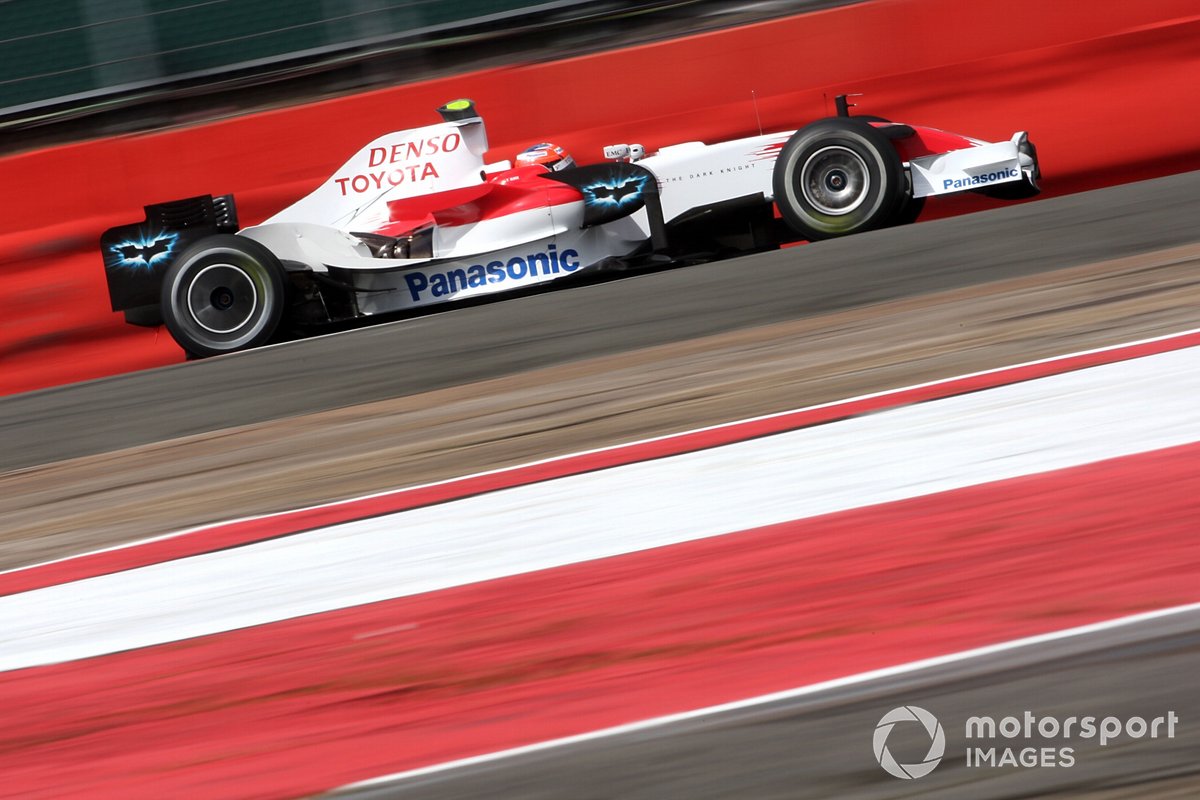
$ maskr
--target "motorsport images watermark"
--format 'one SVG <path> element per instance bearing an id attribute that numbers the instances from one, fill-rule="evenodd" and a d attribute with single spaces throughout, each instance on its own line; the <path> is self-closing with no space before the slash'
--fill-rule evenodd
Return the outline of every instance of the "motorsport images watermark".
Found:
<path id="1" fill-rule="evenodd" d="M 876 759 L 882 768 L 893 776 L 904 779 L 913 779 L 922 777 L 930 772 L 940 763 L 945 751 L 945 737 L 943 729 L 936 717 L 928 711 L 918 706 L 903 706 L 891 710 L 881 718 L 874 732 L 873 747 Z M 902 764 L 898 763 L 886 745 L 893 729 L 897 724 L 910 721 L 922 724 L 931 740 L 929 751 L 920 762 Z"/>
<path id="2" fill-rule="evenodd" d="M 1137 739 L 1174 738 L 1179 718 L 1174 710 L 1149 719 L 1139 716 L 1124 718 L 1116 717 L 1036 715 L 1027 709 L 1019 716 L 970 716 L 963 726 L 963 738 L 966 743 L 965 766 L 971 768 L 1017 767 L 1022 768 L 1049 767 L 1072 767 L 1076 762 L 1076 748 L 1071 744 L 1079 740 L 1096 740 L 1101 748 L 1120 738 Z M 876 725 L 872 742 L 875 758 L 881 767 L 892 776 L 903 779 L 918 779 L 932 772 L 945 757 L 946 736 L 940 721 L 926 709 L 911 704 L 889 710 Z M 910 733 L 915 732 L 923 744 L 927 735 L 929 746 L 923 758 L 901 763 L 887 746 L 895 728 L 906 725 Z M 1035 738 L 1039 740 L 1037 747 L 1031 743 Z"/>

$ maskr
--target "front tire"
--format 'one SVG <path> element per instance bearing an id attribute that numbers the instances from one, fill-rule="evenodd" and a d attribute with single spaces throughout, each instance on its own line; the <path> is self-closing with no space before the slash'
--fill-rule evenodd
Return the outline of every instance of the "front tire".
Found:
<path id="1" fill-rule="evenodd" d="M 277 329 L 283 314 L 285 289 L 283 269 L 273 254 L 258 242 L 240 236 L 221 234 L 203 238 L 186 250 L 166 272 L 161 290 L 160 305 L 164 322 L 175 341 L 192 356 L 205 357 L 256 347 L 267 342 Z"/>
<path id="2" fill-rule="evenodd" d="M 812 123 L 793 134 L 782 150 L 775 165 L 773 179 L 774 199 L 785 222 L 796 232 L 813 241 L 843 236 L 886 226 L 896 218 L 907 191 L 901 159 L 886 136 L 859 118 L 829 118 Z"/>

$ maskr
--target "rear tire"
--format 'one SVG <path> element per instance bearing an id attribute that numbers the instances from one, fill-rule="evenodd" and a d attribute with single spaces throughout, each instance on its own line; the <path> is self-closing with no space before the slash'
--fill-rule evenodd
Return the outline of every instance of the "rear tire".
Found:
<path id="1" fill-rule="evenodd" d="M 811 124 L 793 134 L 782 150 L 775 165 L 773 180 L 774 198 L 782 217 L 793 230 L 811 240 L 834 238 L 886 226 L 896 218 L 907 192 L 901 159 L 887 137 L 860 118 L 828 118 Z"/>
<path id="2" fill-rule="evenodd" d="M 237 235 L 219 234 L 201 239 L 185 251 L 166 272 L 161 290 L 160 305 L 165 324 L 175 341 L 192 356 L 205 357 L 252 348 L 266 343 L 275 332 L 283 315 L 285 296 L 283 269 L 273 254 L 258 242 Z"/>

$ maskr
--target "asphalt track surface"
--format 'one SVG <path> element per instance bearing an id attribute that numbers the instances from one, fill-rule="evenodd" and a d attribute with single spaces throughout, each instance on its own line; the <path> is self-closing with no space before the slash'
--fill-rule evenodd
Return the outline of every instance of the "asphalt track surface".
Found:
<path id="1" fill-rule="evenodd" d="M 1200 613 L 1194 611 L 1149 622 L 1031 646 L 853 686 L 461 768 L 335 795 L 356 800 L 481 798 L 534 800 L 569 797 L 579 800 L 685 798 L 853 798 L 867 800 L 909 797 L 1003 799 L 1046 797 L 1194 797 L 1200 780 L 1200 694 L 1192 689 L 1200 658 Z M 1101 748 L 1097 739 L 1023 738 L 989 740 L 983 747 L 1073 747 L 1073 767 L 966 767 L 965 723 L 970 716 L 1022 717 L 1027 709 L 1037 717 L 1153 718 L 1173 710 L 1179 719 L 1174 738 L 1134 739 L 1122 735 Z M 946 730 L 946 756 L 932 773 L 915 781 L 889 777 L 874 760 L 871 735 L 882 716 L 894 707 L 914 704 L 933 712 Z M 887 744 L 900 763 L 921 761 L 930 739 L 913 726 L 897 726 Z"/>
<path id="2" fill-rule="evenodd" d="M 511 299 L 225 357 L 0 399 L 0 472 L 199 433 L 438 389 L 541 367 L 904 298 L 1126 256 L 1200 240 L 1200 176 L 1197 172 L 762 254 L 753 257 L 663 271 Z"/>

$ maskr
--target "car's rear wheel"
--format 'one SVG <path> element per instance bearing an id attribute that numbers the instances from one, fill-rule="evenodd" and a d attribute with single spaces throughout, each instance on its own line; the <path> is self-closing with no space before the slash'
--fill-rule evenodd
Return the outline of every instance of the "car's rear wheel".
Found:
<path id="1" fill-rule="evenodd" d="M 838 237 L 885 226 L 896 218 L 907 192 L 901 159 L 888 139 L 868 123 L 855 118 L 830 118 L 813 123 L 793 134 L 780 153 L 774 169 L 773 182 L 775 201 L 784 220 L 793 230 L 811 240 Z"/>
<path id="2" fill-rule="evenodd" d="M 274 255 L 259 243 L 239 236 L 221 234 L 201 239 L 181 255 L 165 274 L 160 298 L 163 320 L 176 342 L 192 356 L 205 357 L 255 347 L 267 342 L 277 329 L 283 314 L 285 285 L 282 267 Z"/>

